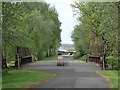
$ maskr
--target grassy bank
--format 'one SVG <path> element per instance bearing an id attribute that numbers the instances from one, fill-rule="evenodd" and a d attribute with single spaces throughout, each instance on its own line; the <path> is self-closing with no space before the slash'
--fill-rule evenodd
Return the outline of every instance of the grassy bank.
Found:
<path id="1" fill-rule="evenodd" d="M 74 59 L 72 60 L 78 62 L 82 63 L 86 63 L 87 62 L 80 60 L 82 59 Z"/>
<path id="2" fill-rule="evenodd" d="M 77 58 L 79 59 L 74 59 L 74 57 L 71 57 L 71 61 L 72 60 L 77 62 L 86 63 L 86 58 L 85 57 Z"/>
<path id="3" fill-rule="evenodd" d="M 0 90 L 2 89 L 2 73 L 0 69 Z"/>
<path id="4" fill-rule="evenodd" d="M 54 56 L 52 56 L 44 58 L 41 60 L 44 61 L 55 60 L 59 59 L 58 58 L 58 56 L 56 55 Z"/>
<path id="5" fill-rule="evenodd" d="M 118 88 L 118 71 L 110 70 L 102 70 L 104 71 L 99 71 L 99 73 L 100 73 L 108 78 L 111 84 L 112 84 L 112 88 Z"/>
<path id="6" fill-rule="evenodd" d="M 2 88 L 23 88 L 33 84 L 41 83 L 46 80 L 54 76 L 55 74 L 48 72 L 39 71 L 38 73 L 38 71 L 34 71 L 20 70 L 11 70 L 13 71 L 9 71 L 8 74 L 9 75 L 3 76 L 2 80 L 3 80 L 2 84 Z"/>

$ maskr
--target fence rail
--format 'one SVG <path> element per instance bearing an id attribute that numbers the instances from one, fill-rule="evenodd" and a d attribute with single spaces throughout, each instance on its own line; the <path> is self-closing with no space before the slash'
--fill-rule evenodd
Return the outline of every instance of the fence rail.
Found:
<path id="1" fill-rule="evenodd" d="M 19 68 L 21 66 L 24 64 L 31 62 L 32 62 L 32 56 L 29 49 L 25 47 L 17 46 L 16 49 L 16 55 L 15 66 Z"/>

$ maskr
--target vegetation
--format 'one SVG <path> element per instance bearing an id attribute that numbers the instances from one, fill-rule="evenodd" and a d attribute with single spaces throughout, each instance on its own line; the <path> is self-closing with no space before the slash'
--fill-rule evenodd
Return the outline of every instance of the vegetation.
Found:
<path id="1" fill-rule="evenodd" d="M 53 60 L 57 61 L 58 57 L 57 55 L 53 56 L 41 59 L 44 61 L 49 61 Z"/>
<path id="2" fill-rule="evenodd" d="M 2 80 L 3 78 L 2 84 L 2 88 L 24 88 L 29 86 L 33 84 L 41 83 L 46 80 L 49 79 L 55 75 L 53 73 L 40 71 L 40 72 L 35 71 L 31 71 L 19 70 L 11 70 L 13 71 L 9 71 L 9 74 L 5 76 L 3 76 Z"/>
<path id="3" fill-rule="evenodd" d="M 98 71 L 105 76 L 107 76 L 109 79 L 112 85 L 112 88 L 118 88 L 118 71 L 110 70 L 106 70 L 102 71 Z"/>
<path id="4" fill-rule="evenodd" d="M 2 73 L 0 69 L 0 89 L 2 89 Z"/>
<path id="5" fill-rule="evenodd" d="M 8 67 L 13 66 L 15 66 L 15 61 L 11 61 L 8 63 L 7 64 Z"/>
<path id="6" fill-rule="evenodd" d="M 82 63 L 86 63 L 86 62 L 80 59 L 81 58 L 75 59 L 71 58 L 73 59 L 73 61 Z"/>
<path id="7" fill-rule="evenodd" d="M 14 61 L 15 57 L 15 54 L 16 46 L 21 46 L 29 48 L 35 59 L 39 60 L 43 58 L 55 55 L 57 55 L 57 48 L 59 47 L 61 39 L 60 36 L 61 30 L 60 28 L 61 24 L 58 18 L 58 15 L 56 10 L 55 7 L 50 7 L 50 5 L 45 2 L 2 2 L 2 57 L 7 59 L 7 62 Z"/>
<path id="8" fill-rule="evenodd" d="M 76 51 L 72 48 L 71 48 L 66 51 L 67 52 L 71 52 Z"/>
<path id="9" fill-rule="evenodd" d="M 74 42 L 77 53 L 76 56 L 78 58 L 84 56 L 82 55 L 93 54 L 93 53 L 96 55 L 102 55 L 104 60 L 107 61 L 110 66 L 112 66 L 112 69 L 114 69 L 118 70 L 118 49 L 117 45 L 118 41 L 118 3 L 112 2 L 76 2 L 72 5 L 75 15 L 77 15 L 77 19 L 79 23 L 74 28 L 74 30 L 71 37 Z M 97 53 L 96 51 L 97 49 Z"/>

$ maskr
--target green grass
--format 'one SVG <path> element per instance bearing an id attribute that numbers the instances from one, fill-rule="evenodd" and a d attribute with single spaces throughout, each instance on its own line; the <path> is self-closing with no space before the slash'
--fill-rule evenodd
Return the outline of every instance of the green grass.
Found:
<path id="1" fill-rule="evenodd" d="M 85 63 L 87 62 L 80 59 L 82 58 L 75 59 L 72 57 L 71 56 L 71 60 L 78 62 Z"/>
<path id="2" fill-rule="evenodd" d="M 2 81 L 3 81 L 2 84 L 2 88 L 23 88 L 30 85 L 40 83 L 41 81 L 41 83 L 46 80 L 54 76 L 55 74 L 48 72 L 41 71 L 37 72 L 39 71 L 34 71 L 20 70 L 11 70 L 13 71 L 9 71 L 8 74 L 9 75 L 3 76 Z"/>
<path id="3" fill-rule="evenodd" d="M 2 89 L 2 73 L 0 69 L 0 90 Z"/>
<path id="4" fill-rule="evenodd" d="M 86 63 L 86 62 L 79 59 L 73 59 L 73 61 L 84 63 Z"/>
<path id="5" fill-rule="evenodd" d="M 110 81 L 112 85 L 112 88 L 118 88 L 118 71 L 112 70 L 102 70 L 104 71 L 99 71 L 100 73 L 109 78 Z"/>
<path id="6" fill-rule="evenodd" d="M 58 58 L 57 54 L 56 56 L 52 56 L 42 59 L 42 61 L 46 61 L 53 60 L 57 60 Z"/>

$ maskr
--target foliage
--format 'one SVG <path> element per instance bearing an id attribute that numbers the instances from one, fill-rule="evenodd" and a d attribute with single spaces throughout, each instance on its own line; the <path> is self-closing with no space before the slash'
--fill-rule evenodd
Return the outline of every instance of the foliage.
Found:
<path id="1" fill-rule="evenodd" d="M 71 37 L 72 37 L 73 42 L 74 41 L 76 51 L 79 52 L 80 52 L 80 56 L 82 56 L 88 52 L 89 50 L 88 46 L 89 44 L 87 41 L 84 30 L 80 29 L 82 28 L 77 25 L 74 30 L 74 32 L 73 32 Z M 81 24 L 81 26 L 82 26 L 82 25 Z"/>
<path id="2" fill-rule="evenodd" d="M 66 51 L 67 52 L 73 52 L 75 50 L 71 48 Z"/>
<path id="3" fill-rule="evenodd" d="M 72 36 L 71 36 L 74 42 L 76 49 L 77 52 L 83 53 L 83 55 L 89 53 L 93 53 L 92 50 L 93 49 L 92 47 L 100 46 L 102 47 L 101 50 L 103 52 L 100 52 L 101 56 L 105 57 L 104 58 L 105 61 L 106 59 L 106 57 L 110 55 L 113 51 L 117 51 L 118 47 L 117 48 L 118 38 L 118 3 L 112 2 L 74 2 L 76 3 L 72 4 L 73 10 L 75 13 L 76 16 L 77 14 L 78 25 L 75 26 Z M 114 62 L 118 61 L 118 58 L 114 59 L 117 60 Z M 114 60 L 113 58 L 111 63 L 111 65 Z M 95 52 L 94 54 L 96 54 Z M 114 57 L 116 57 L 115 55 Z"/>
<path id="4" fill-rule="evenodd" d="M 119 69 L 118 64 L 119 64 L 118 61 L 118 56 L 117 52 L 113 51 L 115 52 L 113 52 L 107 57 L 108 61 L 108 65 L 109 63 L 112 68 L 113 69 L 118 70 Z"/>
<path id="5" fill-rule="evenodd" d="M 80 57 L 80 52 L 76 52 L 76 54 L 72 57 L 75 59 L 81 58 Z"/>
<path id="6" fill-rule="evenodd" d="M 79 53 L 78 55 L 79 52 L 75 54 L 73 58 L 78 60 L 81 61 L 86 61 L 86 55 L 84 55 L 80 57 Z"/>
<path id="7" fill-rule="evenodd" d="M 82 61 L 86 61 L 86 55 L 82 56 L 80 60 Z"/>
<path id="8" fill-rule="evenodd" d="M 50 5 L 45 2 L 2 2 L 2 45 L 3 50 L 2 52 L 2 56 L 6 58 L 8 62 L 15 59 L 15 54 L 16 46 L 19 46 L 28 47 L 34 56 L 38 60 L 40 60 L 42 58 L 47 56 L 47 57 L 58 54 L 57 53 L 57 48 L 59 47 L 61 39 L 60 36 L 61 30 L 60 28 L 61 24 L 58 18 L 58 15 L 56 10 L 55 7 L 50 7 Z"/>

